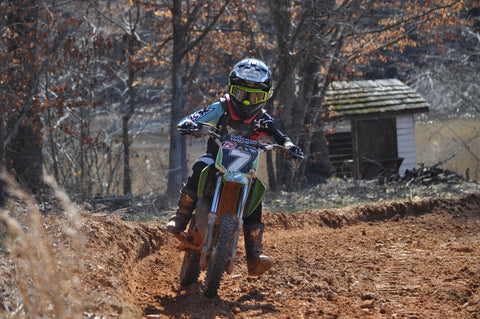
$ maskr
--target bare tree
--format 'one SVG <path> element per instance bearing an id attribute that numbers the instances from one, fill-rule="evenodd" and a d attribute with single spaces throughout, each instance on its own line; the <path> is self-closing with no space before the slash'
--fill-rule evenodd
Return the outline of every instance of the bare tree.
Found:
<path id="1" fill-rule="evenodd" d="M 480 6 L 460 13 L 459 18 L 463 19 L 464 23 L 446 27 L 445 31 L 439 34 L 443 39 L 445 45 L 441 47 L 430 45 L 427 50 L 418 50 L 414 59 L 409 60 L 410 68 L 415 68 L 414 72 L 409 72 L 409 81 L 430 103 L 435 112 L 431 112 L 429 116 L 433 118 L 448 117 L 468 117 L 477 116 L 480 112 L 479 102 L 480 97 Z"/>
<path id="2" fill-rule="evenodd" d="M 199 46 L 199 45 L 213 28 L 231 0 L 226 0 L 218 4 L 218 2 L 212 2 L 208 3 L 210 8 L 219 8 L 214 12 L 209 12 L 206 23 L 203 26 L 199 25 L 197 20 L 205 7 L 205 3 L 201 1 L 190 7 L 180 0 L 173 0 L 173 4 L 171 10 L 173 31 L 172 36 L 173 40 L 172 63 L 171 73 L 172 93 L 170 137 L 170 150 L 167 195 L 174 196 L 177 194 L 183 180 L 185 179 L 187 170 L 185 138 L 177 133 L 175 125 L 181 118 L 185 108 L 185 104 L 184 89 L 185 81 L 184 77 L 187 54 Z M 201 28 L 199 30 L 195 30 L 196 36 L 191 34 L 196 26 Z"/>
<path id="3" fill-rule="evenodd" d="M 464 8 L 464 3 L 454 0 L 435 3 L 427 1 L 413 2 L 386 2 L 355 0 L 323 2 L 304 1 L 287 4 L 280 2 L 271 3 L 272 11 L 279 21 L 288 17 L 289 12 L 296 12 L 289 24 L 275 24 L 282 33 L 297 28 L 302 31 L 295 41 L 291 41 L 287 51 L 280 46 L 283 52 L 288 52 L 295 56 L 288 61 L 296 61 L 294 71 L 297 75 L 295 84 L 296 92 L 295 114 L 285 113 L 285 116 L 295 119 L 296 114 L 300 114 L 297 126 L 305 128 L 305 134 L 299 140 L 309 158 L 312 138 L 315 132 L 322 130 L 323 118 L 328 117 L 328 105 L 323 105 L 323 97 L 331 81 L 338 79 L 352 79 L 360 74 L 359 69 L 375 60 L 387 61 L 393 57 L 389 52 L 395 51 L 401 53 L 410 48 L 438 41 L 437 32 L 448 26 L 459 24 L 457 13 Z M 286 108 L 277 100 L 277 115 Z M 307 14 L 301 14 L 302 10 L 307 10 Z M 423 38 L 418 37 L 420 33 L 425 34 Z M 283 40 L 277 36 L 281 46 Z M 284 5 L 282 10 L 277 9 Z M 303 179 L 304 173 L 299 177 Z M 302 25 L 307 25 L 302 30 Z"/>

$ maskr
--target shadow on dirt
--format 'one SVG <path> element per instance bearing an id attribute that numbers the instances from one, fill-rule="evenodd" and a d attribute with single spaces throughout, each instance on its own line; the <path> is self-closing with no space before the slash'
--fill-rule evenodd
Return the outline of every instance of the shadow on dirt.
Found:
<path id="1" fill-rule="evenodd" d="M 238 314 L 243 312 L 256 313 L 260 317 L 266 314 L 272 314 L 278 311 L 272 303 L 262 303 L 267 301 L 264 294 L 254 289 L 243 295 L 233 302 L 225 300 L 218 296 L 212 299 L 204 297 L 201 292 L 201 283 L 197 283 L 191 285 L 185 289 L 177 290 L 177 296 L 165 295 L 158 295 L 153 297 L 158 303 L 159 307 L 150 305 L 144 309 L 144 316 L 155 318 L 155 315 L 164 316 L 179 316 L 194 317 L 210 319 L 221 317 L 222 318 L 236 318 Z"/>

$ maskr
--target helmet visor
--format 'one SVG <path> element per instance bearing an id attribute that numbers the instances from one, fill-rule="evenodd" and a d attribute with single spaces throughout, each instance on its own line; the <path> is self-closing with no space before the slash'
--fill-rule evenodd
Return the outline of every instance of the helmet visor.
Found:
<path id="1" fill-rule="evenodd" d="M 264 102 L 268 99 L 268 92 L 258 89 L 254 89 L 242 86 L 234 85 L 230 85 L 230 96 L 234 97 L 236 100 L 245 105 L 253 105 Z"/>

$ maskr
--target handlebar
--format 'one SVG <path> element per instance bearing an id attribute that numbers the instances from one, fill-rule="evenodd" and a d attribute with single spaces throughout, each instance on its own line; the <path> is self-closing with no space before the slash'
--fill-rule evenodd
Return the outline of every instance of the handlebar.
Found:
<path id="1" fill-rule="evenodd" d="M 225 141 L 230 141 L 263 150 L 263 151 L 274 150 L 281 152 L 284 155 L 296 159 L 304 159 L 303 155 L 292 152 L 286 147 L 282 145 L 277 144 L 273 144 L 261 143 L 255 140 L 230 135 L 226 134 L 221 136 L 218 132 L 218 128 L 208 123 L 202 122 L 197 122 L 197 129 L 192 130 L 188 129 L 184 129 L 178 128 L 179 132 L 185 135 L 192 135 L 196 137 L 205 136 L 209 136 L 215 139 L 219 145 Z"/>

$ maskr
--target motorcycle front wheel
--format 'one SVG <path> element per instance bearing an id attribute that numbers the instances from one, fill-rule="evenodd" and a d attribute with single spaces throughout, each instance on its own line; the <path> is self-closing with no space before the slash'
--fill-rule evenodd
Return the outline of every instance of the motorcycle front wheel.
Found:
<path id="1" fill-rule="evenodd" d="M 234 226 L 235 222 L 231 215 L 223 215 L 220 220 L 218 238 L 214 251 L 215 252 L 211 259 L 210 263 L 208 267 L 203 289 L 203 294 L 208 298 L 214 298 L 217 294 L 224 271 L 225 271 L 231 247 L 233 234 L 235 228 Z"/>

